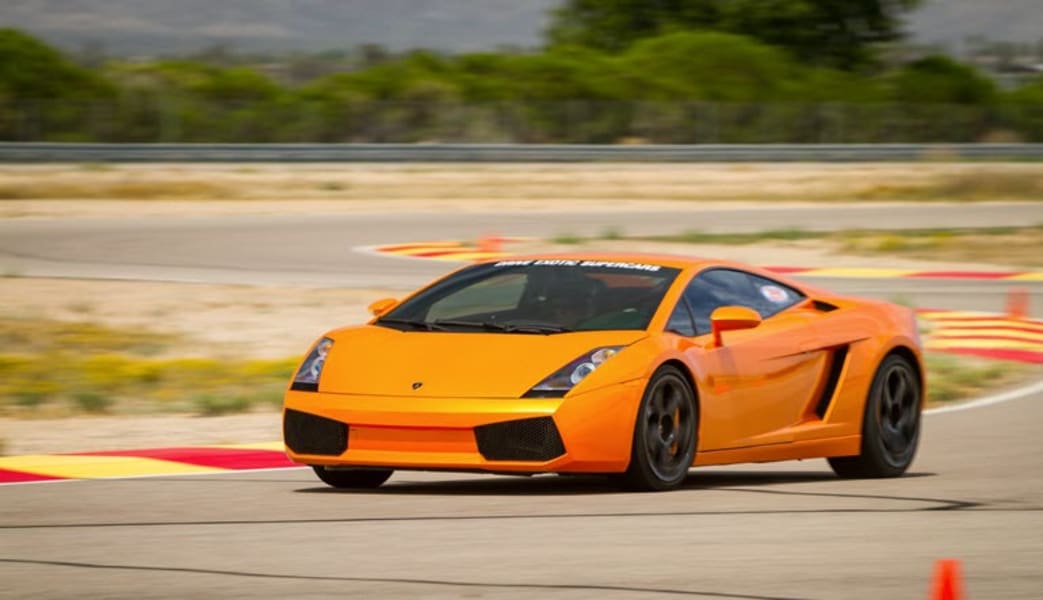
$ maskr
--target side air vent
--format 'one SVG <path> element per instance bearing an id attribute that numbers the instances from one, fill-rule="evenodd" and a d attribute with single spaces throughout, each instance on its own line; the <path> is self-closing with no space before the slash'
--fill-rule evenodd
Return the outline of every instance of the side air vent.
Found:
<path id="1" fill-rule="evenodd" d="M 565 453 L 564 445 L 553 419 L 549 417 L 534 418 L 483 425 L 475 428 L 475 437 L 479 451 L 486 460 L 548 461 Z"/>
<path id="2" fill-rule="evenodd" d="M 839 380 L 845 364 L 848 353 L 849 347 L 846 345 L 833 349 L 830 356 L 830 362 L 826 379 L 822 392 L 816 406 L 815 412 L 821 420 L 824 417 L 834 397 Z"/>
<path id="3" fill-rule="evenodd" d="M 824 312 L 831 312 L 838 309 L 838 307 L 832 304 L 819 300 L 813 300 L 813 305 L 815 309 Z"/>
<path id="4" fill-rule="evenodd" d="M 337 456 L 345 452 L 348 445 L 348 425 L 338 421 L 299 411 L 287 409 L 284 414 L 283 429 L 284 441 L 289 449 L 298 454 L 327 455 Z"/>

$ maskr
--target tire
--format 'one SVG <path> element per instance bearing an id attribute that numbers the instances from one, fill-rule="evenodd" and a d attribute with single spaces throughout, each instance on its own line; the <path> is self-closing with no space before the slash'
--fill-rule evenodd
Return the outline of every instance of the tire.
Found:
<path id="1" fill-rule="evenodd" d="M 834 472 L 841 478 L 877 478 L 898 477 L 906 471 L 914 459 L 920 437 L 922 398 L 921 387 L 915 367 L 899 355 L 890 355 L 884 359 L 875 374 L 865 406 L 863 419 L 861 449 L 859 456 L 832 457 L 827 460 Z"/>
<path id="2" fill-rule="evenodd" d="M 313 464 L 312 468 L 319 479 L 330 486 L 340 489 L 370 489 L 377 488 L 391 477 L 393 470 L 387 469 L 361 469 L 339 468 L 328 468 Z"/>
<path id="3" fill-rule="evenodd" d="M 686 379 L 676 367 L 662 366 L 653 374 L 644 392 L 635 422 L 629 467 L 621 479 L 625 488 L 642 491 L 661 491 L 675 489 L 682 485 L 692 464 L 697 446 L 698 416 L 694 392 Z"/>

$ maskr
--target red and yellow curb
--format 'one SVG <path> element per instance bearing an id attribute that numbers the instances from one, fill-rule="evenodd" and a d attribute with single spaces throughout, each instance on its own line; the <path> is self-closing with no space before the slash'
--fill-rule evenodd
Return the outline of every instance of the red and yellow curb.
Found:
<path id="1" fill-rule="evenodd" d="M 930 332 L 925 336 L 924 345 L 927 351 L 943 352 L 1043 365 L 1043 321 L 1011 316 L 976 312 L 925 310 L 918 313 L 930 326 Z"/>
<path id="2" fill-rule="evenodd" d="M 810 277 L 845 278 L 887 279 L 896 278 L 927 279 L 964 279 L 1026 282 L 1035 281 L 1043 281 L 1043 272 L 1014 271 L 1016 272 L 964 270 L 922 270 L 878 268 L 813 268 L 769 266 L 768 270 L 780 274 Z"/>
<path id="3" fill-rule="evenodd" d="M 1043 282 L 1043 272 L 1021 271 L 941 270 L 922 270 L 885 268 L 803 267 L 769 266 L 767 270 L 780 274 L 821 278 L 853 278 L 876 279 L 906 278 L 917 279 L 962 279 L 1019 282 Z M 463 262 L 491 259 L 512 255 L 502 249 L 502 244 L 529 241 L 535 238 L 503 237 L 485 237 L 474 243 L 448 240 L 381 245 L 368 247 L 363 250 L 380 254 L 408 258 Z"/>
<path id="4" fill-rule="evenodd" d="M 502 250 L 502 244 L 507 243 L 514 243 L 531 241 L 535 238 L 515 237 L 485 237 L 475 242 L 453 241 L 433 241 L 373 246 L 364 249 L 375 253 L 410 258 L 463 262 L 486 260 L 512 254 Z"/>
<path id="5" fill-rule="evenodd" d="M 133 478 L 169 475 L 207 474 L 225 472 L 296 467 L 286 456 L 281 442 L 270 443 L 192 447 L 179 447 L 133 450 L 45 455 L 32 455 L 0 457 L 0 484 L 79 479 Z"/>

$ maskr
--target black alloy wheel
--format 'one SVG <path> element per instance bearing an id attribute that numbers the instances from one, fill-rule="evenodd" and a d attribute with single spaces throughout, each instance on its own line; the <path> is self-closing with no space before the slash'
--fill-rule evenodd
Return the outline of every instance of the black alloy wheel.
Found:
<path id="1" fill-rule="evenodd" d="M 870 478 L 895 477 L 903 474 L 911 464 L 915 455 L 920 437 L 922 400 L 921 386 L 916 372 L 907 359 L 897 355 L 889 355 L 881 364 L 876 373 L 866 403 L 863 420 L 861 452 L 858 456 L 829 458 L 829 463 L 838 476 Z"/>
<path id="2" fill-rule="evenodd" d="M 635 423 L 630 464 L 623 477 L 624 484 L 631 489 L 651 491 L 675 489 L 683 483 L 693 461 L 697 444 L 698 418 L 694 392 L 686 379 L 678 369 L 672 366 L 663 366 L 655 372 L 645 390 Z"/>
<path id="3" fill-rule="evenodd" d="M 372 489 L 378 487 L 389 479 L 394 471 L 390 469 L 358 469 L 327 467 L 313 464 L 312 468 L 319 479 L 328 485 L 340 489 Z"/>

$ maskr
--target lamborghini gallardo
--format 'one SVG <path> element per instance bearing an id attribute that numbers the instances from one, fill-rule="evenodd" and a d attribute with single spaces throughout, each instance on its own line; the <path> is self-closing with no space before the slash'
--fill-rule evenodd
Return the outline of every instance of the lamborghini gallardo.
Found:
<path id="1" fill-rule="evenodd" d="M 284 401 L 283 430 L 287 454 L 294 462 L 311 466 L 320 480 L 337 488 L 371 488 L 383 484 L 395 470 L 451 470 L 502 473 L 595 473 L 609 475 L 631 490 L 668 490 L 682 485 L 691 467 L 824 457 L 839 477 L 894 477 L 906 472 L 918 447 L 925 384 L 918 330 L 912 310 L 884 302 L 835 294 L 757 268 L 726 261 L 642 254 L 560 254 L 513 257 L 467 265 L 400 300 L 382 299 L 369 306 L 374 318 L 366 324 L 330 331 L 315 342 L 292 379 Z"/>

